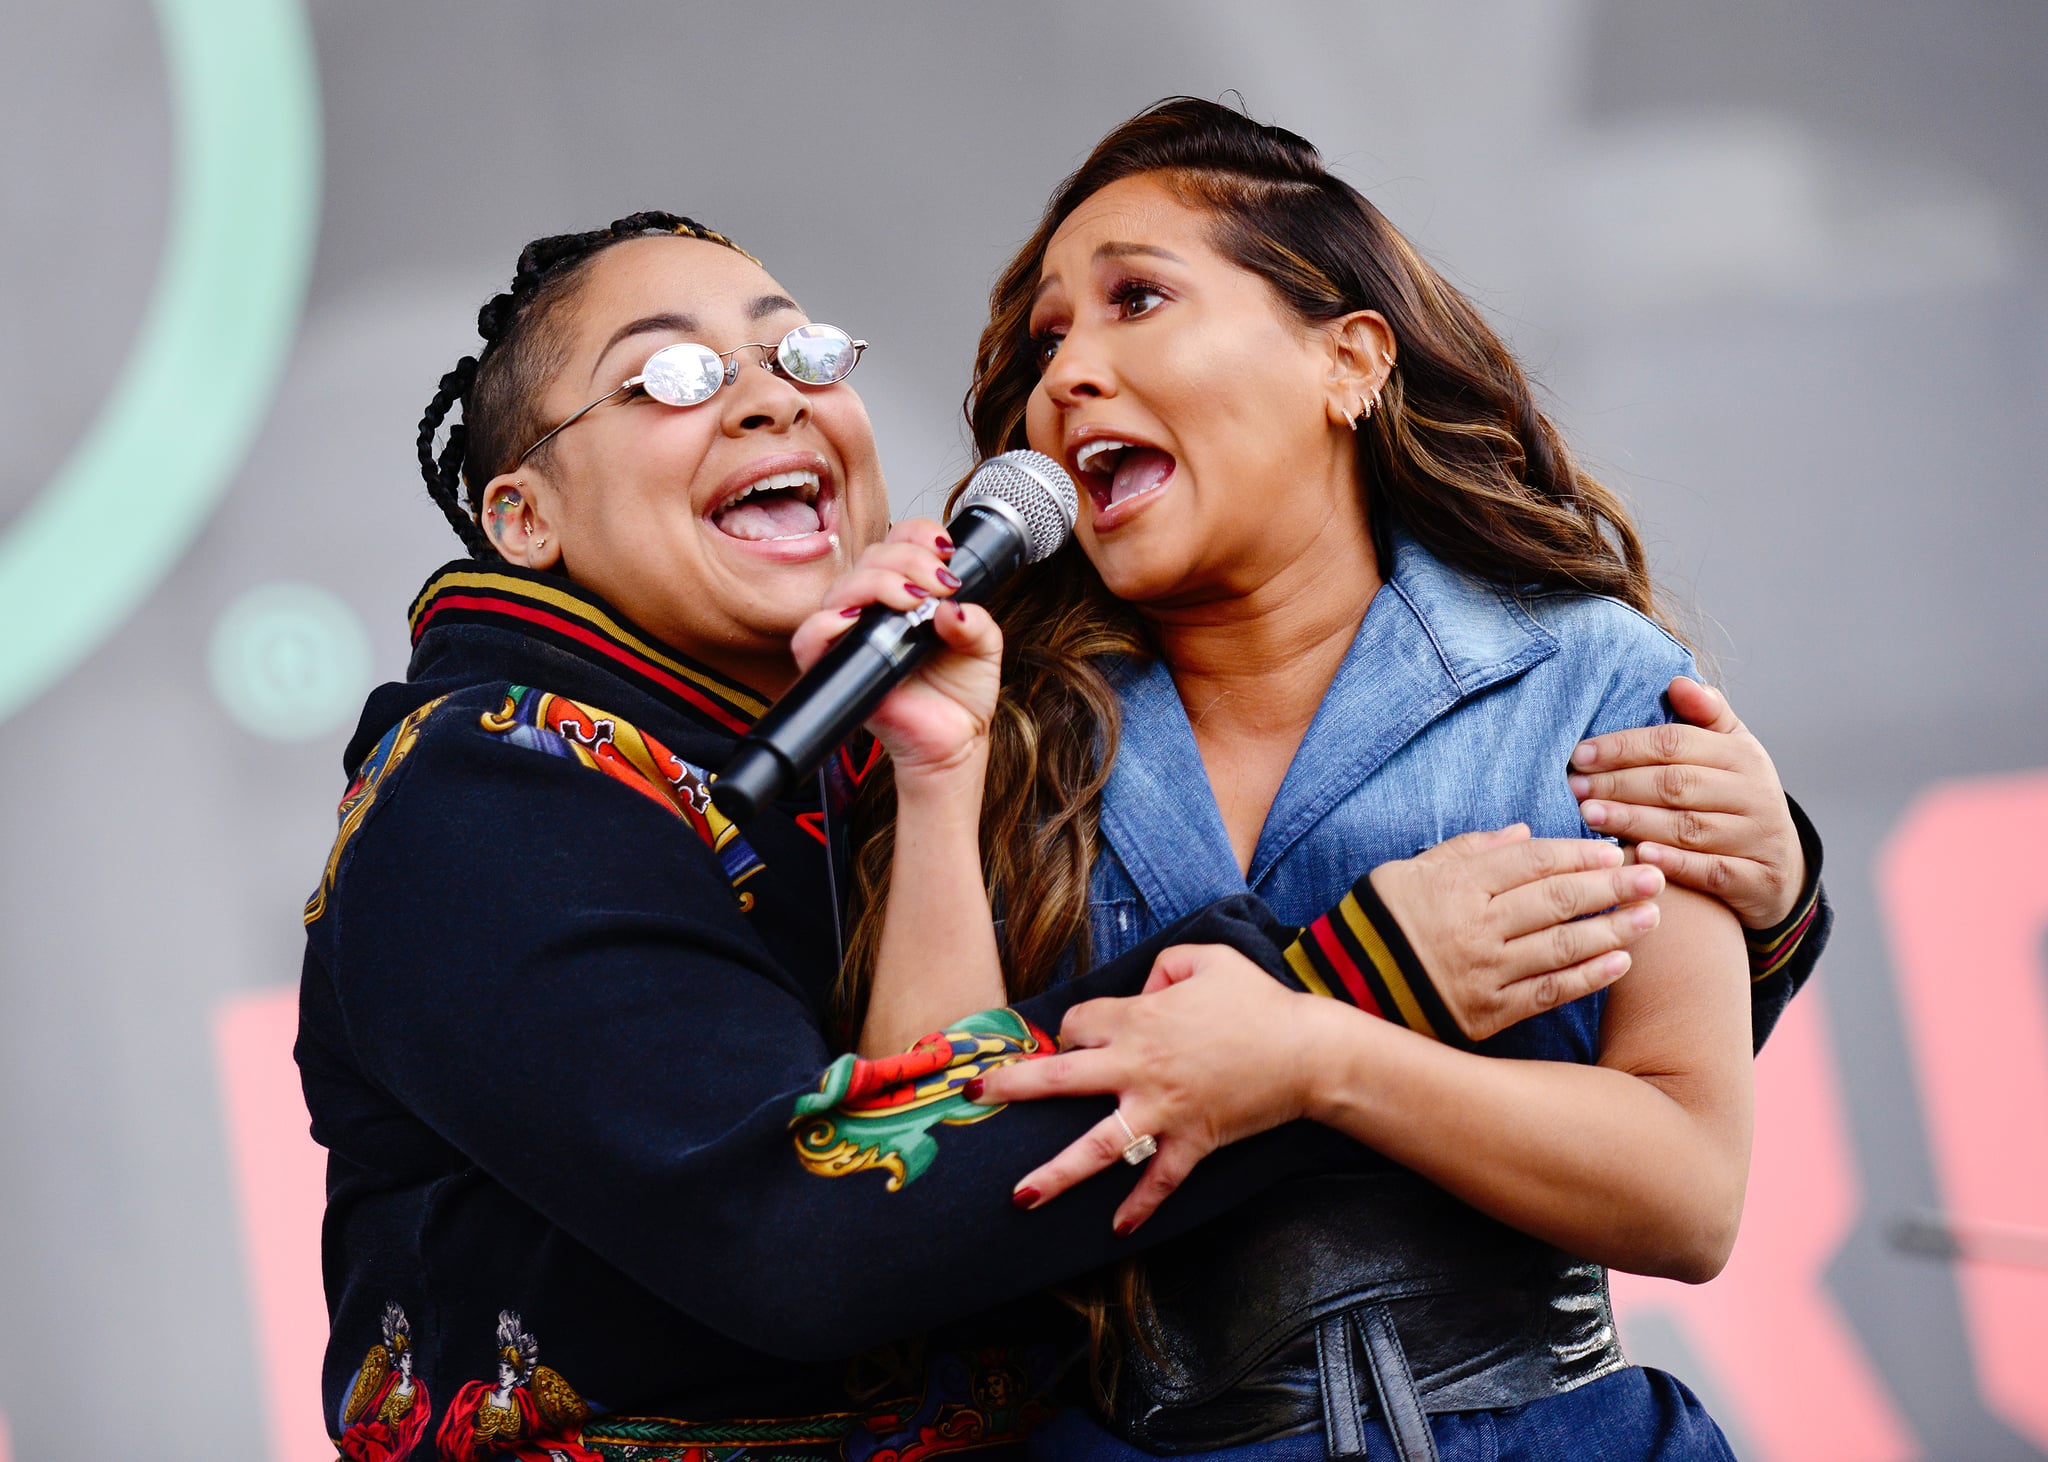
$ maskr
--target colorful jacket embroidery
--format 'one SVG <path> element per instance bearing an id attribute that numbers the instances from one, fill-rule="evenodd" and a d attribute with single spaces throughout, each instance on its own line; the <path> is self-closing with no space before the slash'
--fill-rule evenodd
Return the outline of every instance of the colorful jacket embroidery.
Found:
<path id="1" fill-rule="evenodd" d="M 894 1193 L 926 1172 L 938 1151 L 931 1129 L 940 1125 L 966 1125 L 982 1121 L 1004 1108 L 970 1103 L 961 1090 L 971 1080 L 1001 1066 L 1057 1053 L 1059 1041 L 1010 1008 L 979 1012 L 949 1030 L 929 1034 L 904 1054 L 869 1061 L 848 1053 L 826 1069 L 818 1091 L 799 1098 L 791 1122 L 799 1161 L 813 1174 L 834 1177 L 878 1167 L 890 1174 L 885 1190 Z"/>
<path id="2" fill-rule="evenodd" d="M 481 718 L 482 729 L 515 745 L 554 756 L 571 758 L 646 796 L 681 817 L 720 858 L 726 875 L 736 890 L 765 866 L 736 828 L 711 802 L 706 772 L 683 760 L 657 739 L 619 717 L 564 697 L 518 685 L 510 686 L 500 709 Z M 739 891 L 741 910 L 751 910 L 753 895 Z"/>

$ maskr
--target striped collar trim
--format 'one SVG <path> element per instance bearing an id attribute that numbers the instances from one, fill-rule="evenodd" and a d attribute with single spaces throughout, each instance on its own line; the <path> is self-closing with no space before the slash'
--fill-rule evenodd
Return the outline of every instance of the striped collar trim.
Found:
<path id="1" fill-rule="evenodd" d="M 768 707 L 766 698 L 655 641 L 597 598 L 564 579 L 516 569 L 451 565 L 430 579 L 408 612 L 412 641 L 416 645 L 434 622 L 492 623 L 547 640 L 637 681 L 657 695 L 681 700 L 737 734 L 744 734 Z"/>

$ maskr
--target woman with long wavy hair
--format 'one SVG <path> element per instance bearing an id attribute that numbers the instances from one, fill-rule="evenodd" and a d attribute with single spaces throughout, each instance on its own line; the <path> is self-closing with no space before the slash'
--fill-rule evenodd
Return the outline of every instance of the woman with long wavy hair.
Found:
<path id="1" fill-rule="evenodd" d="M 1120 1157 L 1151 1162 L 1116 1218 L 1128 1233 L 1219 1145 L 1307 1115 L 1380 1154 L 1370 1171 L 1297 1183 L 1157 1252 L 1126 1287 L 1111 1431 L 1074 1417 L 1044 1446 L 1063 1458 L 1246 1448 L 1231 1456 L 1577 1455 L 1591 1431 L 1612 1456 L 1725 1456 L 1721 1435 L 1679 1382 L 1627 1365 L 1614 1339 L 1603 1265 L 1700 1282 L 1724 1264 L 1739 1223 L 1751 1135 L 1750 1055 L 1776 1008 L 1750 977 L 1781 978 L 1788 947 L 1816 938 L 1817 860 L 1746 732 L 1664 814 L 1624 828 L 1610 806 L 1656 770 L 1607 771 L 1625 729 L 1675 722 L 1670 694 L 1700 711 L 1691 656 L 1665 625 L 1627 509 L 1576 463 L 1510 353 L 1473 307 L 1301 138 L 1210 103 L 1179 97 L 1116 128 L 1064 185 L 995 287 L 968 407 L 981 453 L 1029 445 L 1064 462 L 1086 492 L 1076 542 L 998 606 L 1008 646 L 982 837 L 1013 996 L 1132 945 L 1208 899 L 1251 890 L 1305 934 L 1289 955 L 1309 994 L 1281 989 L 1226 951 L 1177 950 L 1159 962 L 1146 997 L 1078 1006 L 1064 1025 L 1067 1054 L 987 1074 L 978 1092 L 989 1103 L 1090 1091 L 1117 1095 L 1118 1110 L 1016 1189 L 1033 1211 Z M 1641 840 L 1634 902 L 1590 872 L 1530 899 L 1498 876 L 1524 836 L 1582 839 L 1595 820 Z M 1450 1010 L 1422 971 L 1484 937 L 1512 995 L 1490 1011 Z M 1762 822 L 1779 858 L 1726 859 L 1715 829 Z M 860 886 L 878 908 L 891 847 L 886 832 L 864 846 Z M 861 923 L 844 997 L 857 1010 L 877 924 Z"/>

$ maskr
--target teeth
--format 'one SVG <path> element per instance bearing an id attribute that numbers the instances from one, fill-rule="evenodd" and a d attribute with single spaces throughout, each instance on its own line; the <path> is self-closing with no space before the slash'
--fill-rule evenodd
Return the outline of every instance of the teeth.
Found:
<path id="1" fill-rule="evenodd" d="M 1095 470 L 1091 466 L 1097 459 L 1109 454 L 1118 453 L 1135 448 L 1137 444 L 1114 438 L 1096 438 L 1087 442 L 1077 451 L 1075 460 L 1077 468 L 1084 472 Z"/>
<path id="2" fill-rule="evenodd" d="M 746 488 L 722 506 L 727 508 L 738 505 L 757 493 L 778 491 L 801 490 L 806 503 L 815 504 L 820 492 L 820 479 L 816 473 L 806 470 L 794 470 L 768 476 Z"/>

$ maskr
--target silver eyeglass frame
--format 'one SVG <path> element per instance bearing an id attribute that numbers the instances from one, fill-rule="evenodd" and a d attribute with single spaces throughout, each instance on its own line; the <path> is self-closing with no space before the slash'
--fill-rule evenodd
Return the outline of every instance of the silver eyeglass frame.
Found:
<path id="1" fill-rule="evenodd" d="M 795 327 L 777 342 L 755 342 L 741 345 L 725 352 L 711 352 L 726 363 L 720 384 L 703 398 L 674 408 L 684 410 L 713 400 L 718 392 L 736 382 L 741 366 L 736 357 L 742 351 L 757 349 L 767 352 L 759 362 L 761 367 L 799 387 L 819 388 L 844 382 L 857 366 L 870 342 L 848 336 L 854 355 L 853 363 L 835 380 L 822 383 L 805 382 L 793 375 L 780 361 L 780 351 L 789 338 L 804 329 L 816 327 L 818 321 Z M 555 436 L 594 410 L 628 391 L 642 386 L 646 379 L 646 365 L 667 350 L 697 342 L 679 341 L 660 348 L 649 356 L 641 371 L 604 395 L 592 401 L 556 425 L 522 452 L 513 465 L 518 467 Z"/>

